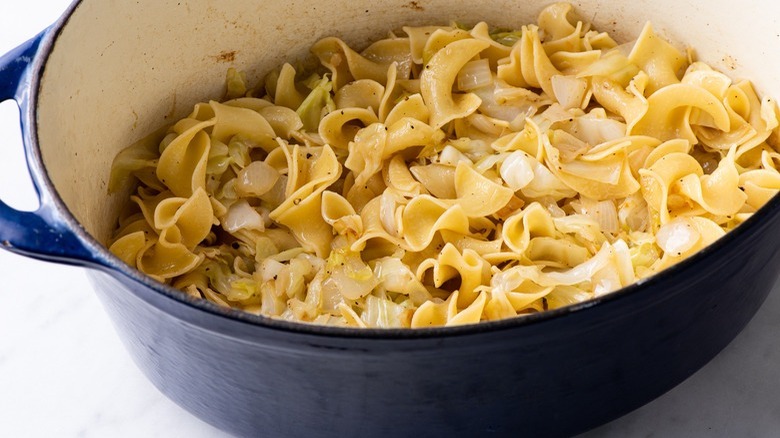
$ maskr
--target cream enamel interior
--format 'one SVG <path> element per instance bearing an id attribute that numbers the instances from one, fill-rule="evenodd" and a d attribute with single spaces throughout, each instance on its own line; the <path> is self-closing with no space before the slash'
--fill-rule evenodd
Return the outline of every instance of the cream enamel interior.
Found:
<path id="1" fill-rule="evenodd" d="M 414 1 L 354 1 L 333 0 L 328 2 L 233 0 L 229 2 L 210 0 L 171 1 L 145 0 L 131 2 L 82 0 L 58 37 L 43 73 L 37 111 L 39 141 L 46 170 L 69 210 L 98 241 L 105 242 L 114 226 L 119 206 L 126 201 L 124 194 L 108 195 L 106 189 L 112 161 L 119 150 L 189 112 L 196 101 L 219 99 L 223 92 L 225 72 L 230 66 L 247 72 L 251 84 L 260 79 L 267 71 L 287 60 L 307 56 L 308 47 L 321 37 L 338 36 L 358 48 L 402 25 L 445 24 L 453 20 L 466 23 L 485 21 L 493 25 L 514 28 L 533 21 L 543 6 L 552 2 L 418 0 Z M 780 68 L 780 8 L 767 0 L 736 6 L 734 2 L 715 1 L 705 4 L 675 0 L 627 2 L 585 0 L 573 3 L 578 13 L 598 29 L 611 32 L 623 43 L 636 37 L 647 19 L 652 21 L 657 31 L 676 44 L 695 47 L 698 57 L 735 78 L 749 77 L 760 92 L 780 98 L 780 84 L 775 77 Z"/>

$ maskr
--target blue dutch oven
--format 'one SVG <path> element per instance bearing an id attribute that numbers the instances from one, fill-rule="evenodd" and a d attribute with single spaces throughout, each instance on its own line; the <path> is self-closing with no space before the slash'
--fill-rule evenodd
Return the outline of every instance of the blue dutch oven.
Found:
<path id="1" fill-rule="evenodd" d="M 698 254 L 650 279 L 593 301 L 522 318 L 470 326 L 417 330 L 362 330 L 303 325 L 227 310 L 167 287 L 121 263 L 104 247 L 122 201 L 105 193 L 112 157 L 123 147 L 180 115 L 200 99 L 219 96 L 228 58 L 254 80 L 288 56 L 300 56 L 318 37 L 335 34 L 357 43 L 408 23 L 484 20 L 507 27 L 531 21 L 544 2 L 386 1 L 283 2 L 279 1 L 157 1 L 115 2 L 77 0 L 57 24 L 0 59 L 0 97 L 19 102 L 28 164 L 41 201 L 37 212 L 20 212 L 0 202 L 0 245 L 10 251 L 39 259 L 85 266 L 98 296 L 139 367 L 162 392 L 195 415 L 224 430 L 243 436 L 562 436 L 584 431 L 627 413 L 677 385 L 710 360 L 740 332 L 764 300 L 778 276 L 780 261 L 780 200 L 774 199 L 737 229 Z M 708 24 L 747 22 L 756 18 L 749 7 L 733 10 L 725 0 L 712 3 L 709 12 L 699 12 L 699 3 L 663 2 L 580 2 L 583 17 L 598 8 L 597 27 L 635 35 L 646 18 L 676 31 L 713 59 L 720 51 L 745 54 L 740 61 L 759 70 L 756 83 L 767 83 L 780 68 L 780 47 L 772 20 L 754 20 L 750 26 L 719 27 L 717 40 L 708 36 Z M 756 48 L 758 40 L 773 48 Z"/>

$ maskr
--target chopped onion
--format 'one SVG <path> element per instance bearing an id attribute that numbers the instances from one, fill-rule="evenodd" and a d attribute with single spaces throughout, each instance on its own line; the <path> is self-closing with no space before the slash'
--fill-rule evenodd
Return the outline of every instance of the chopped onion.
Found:
<path id="1" fill-rule="evenodd" d="M 522 131 L 525 127 L 526 122 L 527 124 L 527 119 L 535 113 L 536 109 L 533 107 L 529 107 L 530 111 L 527 112 L 527 114 L 522 114 L 518 115 L 515 119 L 510 122 L 509 126 L 513 131 L 517 132 Z"/>
<path id="2" fill-rule="evenodd" d="M 548 196 L 556 200 L 573 196 L 577 193 L 561 182 L 545 165 L 532 158 L 534 174 L 534 178 L 527 186 L 522 189 L 523 194 L 530 198 L 539 198 Z"/>
<path id="3" fill-rule="evenodd" d="M 462 161 L 466 162 L 468 164 L 473 164 L 471 160 L 464 154 L 456 148 L 450 145 L 446 145 L 442 150 L 439 156 L 439 163 L 451 166 L 457 166 L 458 163 Z"/>
<path id="4" fill-rule="evenodd" d="M 475 113 L 467 117 L 468 122 L 476 129 L 484 133 L 497 137 L 501 136 L 505 129 L 509 127 L 509 123 L 503 120 L 492 118 L 482 114 Z"/>
<path id="5" fill-rule="evenodd" d="M 572 76 L 552 75 L 551 82 L 555 98 L 564 109 L 578 108 L 581 106 L 588 88 L 588 84 L 586 80 Z"/>
<path id="6" fill-rule="evenodd" d="M 545 297 L 548 303 L 549 308 L 554 309 L 568 305 L 578 303 L 593 298 L 591 294 L 576 287 L 559 285 L 554 288 L 552 292 Z"/>
<path id="7" fill-rule="evenodd" d="M 590 242 L 596 242 L 603 239 L 599 225 L 589 216 L 581 214 L 573 214 L 561 217 L 554 217 L 553 221 L 557 230 L 565 234 L 573 234 Z"/>
<path id="8" fill-rule="evenodd" d="M 593 117 L 591 115 L 576 118 L 568 130 L 569 133 L 573 135 L 592 146 L 598 145 L 602 143 L 621 138 L 626 136 L 626 124 L 613 119 Z"/>
<path id="9" fill-rule="evenodd" d="M 286 198 L 286 191 L 288 179 L 288 175 L 281 175 L 273 187 L 266 193 L 259 197 L 264 201 L 269 204 L 273 208 L 275 208 L 282 204 Z"/>
<path id="10" fill-rule="evenodd" d="M 500 170 L 500 174 L 506 185 L 516 191 L 525 187 L 534 179 L 534 173 L 533 164 L 527 154 L 522 151 L 515 151 L 506 158 L 501 165 Z"/>
<path id="11" fill-rule="evenodd" d="M 594 295 L 598 297 L 620 289 L 621 285 L 619 274 L 613 264 L 609 264 L 599 271 L 591 280 L 594 285 Z"/>
<path id="12" fill-rule="evenodd" d="M 464 91 L 468 91 L 488 86 L 493 84 L 493 78 L 488 59 L 481 59 L 476 61 L 472 61 L 464 65 L 458 74 L 457 79 L 457 85 L 459 90 Z"/>
<path id="13" fill-rule="evenodd" d="M 481 139 L 474 139 L 466 137 L 461 137 L 461 138 L 449 140 L 449 145 L 453 146 L 467 157 L 471 162 L 475 162 L 487 156 L 491 155 L 496 152 L 492 148 L 490 143 Z"/>
<path id="14" fill-rule="evenodd" d="M 260 161 L 255 161 L 240 171 L 237 177 L 236 189 L 238 193 L 244 196 L 262 196 L 271 190 L 277 182 L 280 176 L 277 170 L 264 162 Z"/>
<path id="15" fill-rule="evenodd" d="M 575 160 L 570 162 L 561 162 L 561 170 L 575 176 L 590 180 L 608 184 L 615 185 L 619 182 L 623 169 L 623 162 L 617 162 L 585 161 L 579 160 Z"/>
<path id="16" fill-rule="evenodd" d="M 606 232 L 614 234 L 618 232 L 620 228 L 616 206 L 612 200 L 607 200 L 599 202 L 585 197 L 581 197 L 580 202 L 582 213 L 587 215 L 596 222 L 597 222 L 602 232 Z"/>
<path id="17" fill-rule="evenodd" d="M 680 256 L 685 252 L 691 249 L 699 240 L 701 236 L 695 224 L 689 218 L 677 218 L 662 226 L 658 231 L 656 235 L 657 244 L 667 254 L 671 256 Z"/>
<path id="18" fill-rule="evenodd" d="M 591 64 L 578 74 L 579 77 L 583 77 L 602 76 L 618 82 L 625 87 L 638 70 L 638 67 L 629 60 L 627 56 L 622 53 L 622 50 L 610 50 L 603 55 L 599 60 Z"/>
<path id="19" fill-rule="evenodd" d="M 619 225 L 616 207 L 613 200 L 606 200 L 598 203 L 595 211 L 596 219 L 603 231 L 614 234 L 619 231 Z"/>
<path id="20" fill-rule="evenodd" d="M 761 103 L 760 114 L 761 118 L 767 125 L 768 129 L 773 129 L 777 126 L 778 122 L 776 112 L 777 106 L 774 100 L 768 97 L 764 97 Z"/>
<path id="21" fill-rule="evenodd" d="M 551 139 L 551 145 L 559 150 L 561 161 L 566 162 L 570 162 L 574 160 L 579 156 L 586 152 L 590 149 L 590 145 L 565 131 L 561 130 L 555 130 Z"/>
<path id="22" fill-rule="evenodd" d="M 641 193 L 636 193 L 624 199 L 624 201 L 620 204 L 618 211 L 618 218 L 621 224 L 627 227 L 632 231 L 645 231 L 649 222 L 649 212 L 647 203 Z"/>
<path id="23" fill-rule="evenodd" d="M 622 239 L 618 239 L 613 244 L 613 249 L 615 253 L 615 257 L 622 287 L 632 283 L 636 280 L 631 258 L 630 250 L 626 242 Z"/>
<path id="24" fill-rule="evenodd" d="M 260 114 L 266 119 L 274 131 L 276 135 L 289 140 L 293 133 L 304 127 L 300 117 L 297 112 L 289 108 L 282 106 L 273 105 L 264 107 L 260 110 Z"/>
<path id="25" fill-rule="evenodd" d="M 498 87 L 489 86 L 473 90 L 473 93 L 477 95 L 482 101 L 478 111 L 485 115 L 497 119 L 509 122 L 512 129 L 519 130 L 515 125 L 524 123 L 525 119 L 532 116 L 536 113 L 536 107 L 529 102 L 509 103 L 499 103 L 497 100 Z"/>
<path id="26" fill-rule="evenodd" d="M 491 169 L 498 164 L 502 162 L 508 157 L 509 153 L 495 153 L 497 154 L 492 154 L 485 157 L 476 162 L 474 166 L 475 170 L 482 174 Z"/>
<path id="27" fill-rule="evenodd" d="M 690 155 L 694 157 L 700 164 L 704 173 L 708 175 L 713 173 L 718 167 L 722 156 L 716 152 L 709 152 L 699 145 L 697 145 L 690 151 Z"/>
<path id="28" fill-rule="evenodd" d="M 533 120 L 537 125 L 541 131 L 545 131 L 551 128 L 552 125 L 561 121 L 572 119 L 574 115 L 557 103 L 554 103 L 547 108 L 544 112 L 533 117 Z"/>
<path id="29" fill-rule="evenodd" d="M 516 291 L 528 278 L 535 278 L 537 269 L 536 267 L 520 266 L 516 266 L 505 271 L 501 271 L 494 274 L 491 279 L 491 289 L 494 291 L 506 293 Z"/>
<path id="30" fill-rule="evenodd" d="M 242 200 L 232 204 L 222 222 L 222 227 L 228 232 L 233 233 L 241 229 L 265 231 L 265 222 L 261 214 L 248 204 L 247 200 Z"/>
<path id="31" fill-rule="evenodd" d="M 562 218 L 566 216 L 566 212 L 559 207 L 555 199 L 551 197 L 547 196 L 536 200 L 546 208 L 553 218 Z"/>

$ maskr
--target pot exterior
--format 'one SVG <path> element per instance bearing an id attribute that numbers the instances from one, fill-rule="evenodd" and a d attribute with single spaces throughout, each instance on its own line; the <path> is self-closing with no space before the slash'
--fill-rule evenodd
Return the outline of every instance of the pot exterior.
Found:
<path id="1" fill-rule="evenodd" d="M 164 394 L 203 420 L 239 436 L 564 436 L 579 433 L 625 414 L 672 388 L 708 362 L 740 332 L 762 303 L 778 276 L 780 235 L 771 231 L 780 225 L 780 215 L 716 251 L 684 267 L 657 276 L 644 285 L 593 306 L 528 324 L 507 324 L 485 329 L 475 328 L 437 336 L 329 336 L 264 327 L 200 310 L 165 296 L 127 278 L 95 272 L 90 276 L 100 297 L 137 364 Z"/>

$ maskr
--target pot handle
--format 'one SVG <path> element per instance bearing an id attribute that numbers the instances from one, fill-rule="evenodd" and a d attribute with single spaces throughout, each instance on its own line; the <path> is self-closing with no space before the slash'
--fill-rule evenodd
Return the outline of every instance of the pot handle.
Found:
<path id="1" fill-rule="evenodd" d="M 40 190 L 41 183 L 36 175 L 42 175 L 42 165 L 39 165 L 31 152 L 31 136 L 29 124 L 34 122 L 28 112 L 30 87 L 30 68 L 39 46 L 46 33 L 45 31 L 0 57 L 0 101 L 12 99 L 16 101 L 21 111 L 22 119 L 22 134 L 28 166 L 33 176 L 32 180 L 40 202 L 39 208 L 34 213 L 16 210 L 0 200 L 0 247 L 15 253 L 43 260 L 76 265 L 91 265 L 97 262 L 85 242 L 77 236 L 63 218 L 64 214 L 46 190 Z"/>

